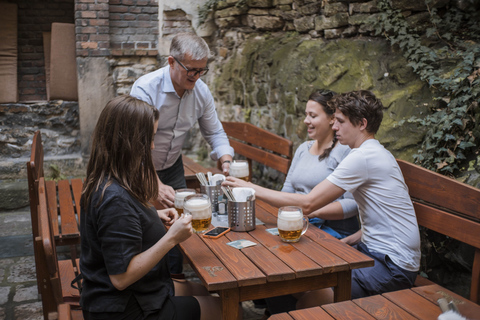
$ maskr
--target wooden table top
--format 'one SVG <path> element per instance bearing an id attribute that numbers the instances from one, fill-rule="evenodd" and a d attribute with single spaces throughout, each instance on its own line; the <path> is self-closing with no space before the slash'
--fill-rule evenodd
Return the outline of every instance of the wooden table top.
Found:
<path id="1" fill-rule="evenodd" d="M 271 316 L 269 319 L 274 320 L 289 320 L 294 319 L 298 320 L 329 319 L 344 320 L 379 319 L 399 319 L 406 320 L 410 319 L 431 320 L 436 320 L 441 313 L 437 300 L 444 297 L 448 302 L 453 301 L 459 309 L 460 314 L 468 319 L 480 319 L 480 306 L 438 285 L 429 285 L 403 290 L 347 301 L 324 305 L 319 307 L 298 310 Z"/>
<path id="2" fill-rule="evenodd" d="M 299 242 L 290 244 L 282 242 L 278 236 L 271 235 L 266 229 L 276 227 L 277 208 L 271 206 L 257 199 L 256 204 L 256 217 L 266 224 L 264 225 L 257 225 L 255 230 L 247 232 L 236 232 L 232 231 L 217 239 L 208 239 L 198 235 L 194 235 L 180 245 L 193 267 L 208 290 L 213 291 L 231 288 L 278 282 L 285 283 L 285 281 L 302 279 L 325 274 L 332 274 L 357 268 L 373 266 L 373 260 L 351 247 L 343 243 L 319 229 L 311 226 Z M 246 239 L 257 243 L 257 245 L 239 250 L 227 245 L 228 242 L 242 239 Z M 269 296 L 283 294 L 280 292 L 269 292 Z"/>

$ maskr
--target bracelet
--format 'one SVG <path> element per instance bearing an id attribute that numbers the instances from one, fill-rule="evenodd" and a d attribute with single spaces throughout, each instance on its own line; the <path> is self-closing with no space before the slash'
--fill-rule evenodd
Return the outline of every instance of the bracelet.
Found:
<path id="1" fill-rule="evenodd" d="M 230 160 L 226 160 L 222 162 L 222 166 L 224 163 L 231 163 L 231 161 Z"/>

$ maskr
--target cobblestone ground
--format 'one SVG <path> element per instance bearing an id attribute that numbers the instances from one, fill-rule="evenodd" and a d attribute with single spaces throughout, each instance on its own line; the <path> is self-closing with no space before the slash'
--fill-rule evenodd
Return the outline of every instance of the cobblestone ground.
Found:
<path id="1" fill-rule="evenodd" d="M 28 207 L 20 210 L 0 212 L 0 320 L 43 320 L 42 306 L 37 290 L 31 231 L 30 214 Z M 251 301 L 242 302 L 244 313 L 243 320 L 254 320 L 261 319 L 264 313 L 264 309 L 256 309 Z M 192 269 L 187 265 L 185 265 L 185 272 L 188 280 L 199 281 Z M 60 258 L 65 258 L 64 253 L 60 252 Z"/>

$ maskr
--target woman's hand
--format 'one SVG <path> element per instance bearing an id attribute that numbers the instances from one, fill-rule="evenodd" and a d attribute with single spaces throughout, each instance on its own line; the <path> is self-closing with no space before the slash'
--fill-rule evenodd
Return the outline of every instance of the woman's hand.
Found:
<path id="1" fill-rule="evenodd" d="M 252 185 L 252 184 L 243 180 L 230 176 L 228 176 L 224 182 L 223 181 L 222 186 L 239 187 L 251 187 Z"/>
<path id="2" fill-rule="evenodd" d="M 179 217 L 177 210 L 173 208 L 168 208 L 170 209 L 157 210 L 158 215 L 165 225 L 170 226 L 176 221 Z"/>
<path id="3" fill-rule="evenodd" d="M 167 233 L 167 234 L 171 234 L 171 235 L 174 239 L 176 243 L 177 244 L 182 242 L 189 238 L 193 233 L 192 224 L 191 226 L 192 215 L 187 215 L 183 214 L 173 223 Z"/>

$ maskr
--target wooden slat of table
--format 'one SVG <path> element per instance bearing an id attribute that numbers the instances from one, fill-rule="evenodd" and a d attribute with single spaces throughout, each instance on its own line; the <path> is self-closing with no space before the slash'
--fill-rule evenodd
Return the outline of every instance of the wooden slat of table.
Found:
<path id="1" fill-rule="evenodd" d="M 70 184 L 68 180 L 61 180 L 57 182 L 58 194 L 58 198 L 60 211 L 61 221 L 61 231 L 62 238 L 73 237 L 77 238 L 80 236 L 79 233 L 77 221 L 75 215 Z"/>
<path id="2" fill-rule="evenodd" d="M 419 319 L 436 319 L 441 313 L 440 308 L 434 303 L 426 299 L 414 292 L 409 289 L 404 289 L 406 290 L 402 290 L 381 294 L 386 298 L 394 303 L 404 310 L 406 310 L 415 317 Z"/>
<path id="3" fill-rule="evenodd" d="M 216 239 L 211 239 L 202 237 L 202 239 L 205 243 L 219 258 L 223 264 L 238 281 L 238 286 L 245 286 L 249 285 L 262 284 L 266 283 L 266 277 L 243 253 L 239 250 L 226 244 L 231 241 L 226 237 L 223 236 Z M 248 234 L 244 234 L 244 239 L 248 239 Z"/>
<path id="4" fill-rule="evenodd" d="M 333 253 L 342 259 L 348 262 L 351 269 L 370 267 L 374 265 L 374 260 L 365 255 L 357 250 L 352 250 L 352 247 L 340 241 L 322 230 L 318 228 L 309 228 L 305 235 L 314 241 L 320 244 L 327 250 Z"/>
<path id="5" fill-rule="evenodd" d="M 293 320 L 294 318 L 287 313 L 279 313 L 281 314 L 276 314 L 272 315 L 267 319 L 271 320 Z"/>
<path id="6" fill-rule="evenodd" d="M 297 278 L 319 275 L 323 274 L 323 269 L 316 263 L 307 256 L 290 244 L 282 242 L 277 236 L 274 236 L 267 232 L 265 226 L 261 225 L 262 226 L 257 226 L 255 230 L 249 232 L 254 238 L 260 242 L 276 256 L 287 264 L 292 269 L 293 269 Z"/>
<path id="7" fill-rule="evenodd" d="M 72 179 L 71 181 L 71 185 L 75 207 L 76 213 L 78 218 L 78 222 L 80 225 L 80 221 L 81 215 L 80 217 L 81 207 L 81 195 L 83 187 L 83 183 L 82 179 Z"/>
<path id="8" fill-rule="evenodd" d="M 254 246 L 241 249 L 242 253 L 250 259 L 266 276 L 268 282 L 279 281 L 294 279 L 295 277 L 294 271 L 284 263 L 267 249 L 261 245 Z M 247 239 L 255 242 L 256 240 L 247 233 L 241 232 L 232 232 L 226 233 L 226 237 L 231 241 L 243 239 Z"/>
<path id="9" fill-rule="evenodd" d="M 469 319 L 476 319 L 480 318 L 480 306 L 473 302 L 462 297 L 457 294 L 442 287 L 438 285 L 430 285 L 428 286 L 424 286 L 412 288 L 411 290 L 420 295 L 426 299 L 437 305 L 438 305 L 437 300 L 441 298 L 445 298 L 448 302 L 453 301 L 458 308 L 460 313 L 465 317 Z"/>
<path id="10" fill-rule="evenodd" d="M 312 307 L 314 308 L 310 308 L 299 310 L 297 310 L 289 312 L 289 314 L 293 319 L 298 320 L 312 320 L 323 319 L 327 320 L 330 319 L 335 319 L 328 314 L 328 313 L 319 307 Z"/>
<path id="11" fill-rule="evenodd" d="M 210 249 L 197 235 L 194 235 L 179 245 L 189 261 L 196 261 L 198 265 L 203 265 L 203 268 L 199 269 L 193 264 L 191 265 L 207 289 L 207 290 L 212 291 L 238 287 L 237 286 L 237 280 L 214 254 Z"/>
<path id="12" fill-rule="evenodd" d="M 404 310 L 399 307 L 391 301 L 380 295 L 373 296 L 357 299 L 352 300 L 354 303 L 373 316 L 378 320 L 415 320 L 417 319 Z"/>
<path id="13" fill-rule="evenodd" d="M 339 302 L 331 304 L 323 305 L 322 308 L 331 316 L 335 319 L 340 320 L 369 320 L 376 319 L 351 301 L 342 301 L 344 302 Z"/>

